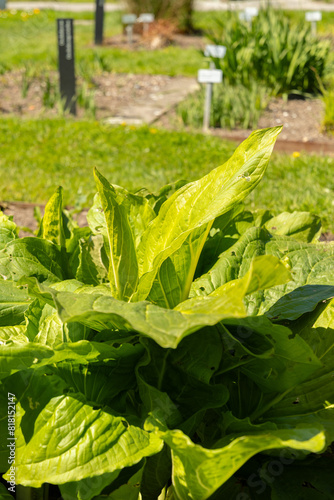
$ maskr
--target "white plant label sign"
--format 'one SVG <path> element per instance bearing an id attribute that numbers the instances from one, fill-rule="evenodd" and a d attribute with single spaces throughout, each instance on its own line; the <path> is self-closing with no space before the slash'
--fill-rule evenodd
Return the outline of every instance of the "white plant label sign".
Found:
<path id="1" fill-rule="evenodd" d="M 223 78 L 223 74 L 222 70 L 216 69 L 200 69 L 198 72 L 198 82 L 201 83 L 221 83 Z"/>
<path id="2" fill-rule="evenodd" d="M 306 21 L 313 22 L 317 22 L 322 20 L 322 13 L 319 11 L 314 11 L 310 12 L 306 12 L 305 14 L 305 17 Z"/>
<path id="3" fill-rule="evenodd" d="M 122 24 L 126 25 L 130 25 L 135 23 L 137 19 L 136 15 L 132 14 L 126 14 L 122 16 Z"/>
<path id="4" fill-rule="evenodd" d="M 226 47 L 221 45 L 206 45 L 204 55 L 207 57 L 220 58 L 224 58 L 226 53 Z"/>
<path id="5" fill-rule="evenodd" d="M 151 23 L 153 22 L 155 18 L 154 14 L 148 13 L 143 13 L 142 15 L 141 13 L 137 20 L 137 22 L 146 23 Z"/>

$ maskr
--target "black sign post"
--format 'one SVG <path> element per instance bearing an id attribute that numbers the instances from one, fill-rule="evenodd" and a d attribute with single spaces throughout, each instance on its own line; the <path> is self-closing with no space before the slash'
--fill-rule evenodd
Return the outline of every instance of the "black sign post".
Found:
<path id="1" fill-rule="evenodd" d="M 95 45 L 101 45 L 103 41 L 103 33 L 104 11 L 104 0 L 96 0 L 95 22 Z"/>
<path id="2" fill-rule="evenodd" d="M 65 109 L 69 111 L 72 114 L 76 115 L 76 102 L 75 79 L 74 54 L 73 19 L 57 19 L 58 49 L 58 58 L 60 82 L 60 91 L 61 97 L 65 102 Z"/>

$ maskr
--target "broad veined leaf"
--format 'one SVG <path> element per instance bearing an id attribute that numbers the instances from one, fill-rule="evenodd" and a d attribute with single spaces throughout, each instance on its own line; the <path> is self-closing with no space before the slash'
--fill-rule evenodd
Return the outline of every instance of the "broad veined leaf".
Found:
<path id="1" fill-rule="evenodd" d="M 71 230 L 70 237 L 66 239 L 66 251 L 68 259 L 68 266 L 71 271 L 71 273 L 74 277 L 76 274 L 79 266 L 80 246 L 80 242 L 82 243 L 87 240 L 93 234 L 89 227 L 73 227 Z"/>
<path id="2" fill-rule="evenodd" d="M 244 287 L 243 296 L 249 295 L 260 290 L 269 288 L 281 283 L 288 283 L 291 279 L 291 274 L 287 266 L 276 257 L 267 255 L 265 256 L 256 257 L 251 261 L 246 274 L 241 279 L 233 279 L 217 287 L 213 287 L 213 290 L 207 295 L 204 287 L 200 287 L 199 294 L 186 301 L 175 308 L 176 309 L 182 308 L 182 310 L 191 309 L 193 304 L 200 304 L 200 299 L 204 300 L 209 301 L 217 297 L 225 295 L 229 289 L 231 289 L 236 286 L 241 286 L 241 283 L 244 283 Z"/>
<path id="3" fill-rule="evenodd" d="M 272 236 L 265 228 L 250 228 L 233 246 L 221 254 L 219 259 L 209 272 L 198 279 L 192 285 L 191 296 L 202 294 L 209 294 L 223 284 L 234 279 L 241 278 L 248 270 L 254 257 L 262 255 L 272 255 L 287 263 L 290 267 L 292 272 L 292 280 L 285 284 L 275 286 L 248 296 L 245 300 L 249 314 L 260 314 L 267 313 L 268 317 L 272 318 L 278 315 L 279 319 L 295 319 L 304 313 L 313 310 L 319 301 L 332 297 L 333 291 L 330 287 L 334 286 L 334 245 L 323 243 L 314 244 L 299 242 L 287 236 Z M 296 300 L 291 299 L 289 293 L 294 291 Z M 301 291 L 306 284 L 313 286 Z M 301 295 L 300 304 L 298 301 L 299 291 Z M 292 304 L 290 309 L 287 304 L 290 300 Z M 280 298 L 283 302 L 278 302 Z"/>
<path id="4" fill-rule="evenodd" d="M 210 224 L 205 224 L 191 232 L 179 249 L 164 261 L 158 271 L 155 278 L 149 295 L 147 299 L 152 302 L 168 308 L 172 308 L 188 297 L 190 288 L 201 253 L 204 244 L 210 230 Z M 220 227 L 226 226 L 231 219 L 240 211 L 240 203 L 226 213 L 219 217 L 219 221 Z"/>
<path id="5" fill-rule="evenodd" d="M 244 317 L 245 313 L 242 299 L 248 291 L 263 285 L 261 267 L 262 263 L 260 259 L 253 263 L 248 273 L 241 279 L 226 284 L 209 296 L 194 297 L 181 303 L 172 310 L 162 308 L 148 302 L 126 303 L 115 299 L 106 293 L 105 288 L 103 294 L 98 286 L 94 294 L 94 287 L 84 287 L 81 293 L 58 292 L 50 288 L 35 284 L 30 280 L 26 280 L 29 285 L 29 292 L 51 303 L 53 300 L 63 323 L 78 322 L 97 330 L 109 329 L 133 330 L 150 337 L 163 347 L 171 347 L 175 348 L 184 337 L 208 325 L 213 325 L 226 318 Z M 264 259 L 271 262 L 267 268 L 268 276 L 279 265 L 283 271 L 282 279 L 288 279 L 288 272 L 283 265 L 277 259 L 268 257 Z"/>
<path id="6" fill-rule="evenodd" d="M 291 236 L 296 240 L 309 243 L 312 242 L 317 242 L 321 232 L 321 222 L 320 218 L 308 212 L 294 212 L 292 213 L 284 212 L 266 222 L 264 226 L 272 235 L 282 235 Z"/>
<path id="7" fill-rule="evenodd" d="M 267 210 L 259 210 L 252 212 L 243 209 L 244 207 L 243 202 L 235 207 L 235 217 L 226 225 L 224 220 L 225 214 L 217 218 L 214 222 L 208 238 L 204 245 L 196 272 L 196 278 L 208 272 L 218 259 L 220 255 L 237 242 L 241 236 L 251 227 L 262 227 L 267 220 L 273 217 Z"/>
<path id="8" fill-rule="evenodd" d="M 101 498 L 97 496 L 119 476 L 120 471 L 114 471 L 114 472 L 102 474 L 89 478 L 82 479 L 79 481 L 75 481 L 59 485 L 62 500 L 74 500 L 72 499 L 88 500 Z M 107 496 L 103 495 L 103 499 L 106 500 Z"/>
<path id="9" fill-rule="evenodd" d="M 168 426 L 173 427 L 177 426 L 183 421 L 182 416 L 176 404 L 172 400 L 168 393 L 163 390 L 162 385 L 166 369 L 166 361 L 170 351 L 169 349 L 164 349 L 162 354 L 157 347 L 154 351 L 154 345 L 152 345 L 153 351 L 151 352 L 149 341 L 142 340 L 142 343 L 146 348 L 145 356 L 140 360 L 135 369 L 139 393 L 142 403 L 142 414 L 146 416 L 153 411 L 159 414 L 163 420 Z M 153 356 L 158 352 L 158 356 Z M 157 369 L 157 364 L 160 367 Z"/>
<path id="10" fill-rule="evenodd" d="M 109 257 L 109 273 L 108 275 L 113 296 L 121 300 L 128 300 L 135 291 L 138 283 L 138 266 L 134 238 L 130 224 L 126 208 L 122 203 L 112 185 L 95 169 L 95 177 L 100 196 L 103 209 L 106 220 L 110 252 Z"/>
<path id="11" fill-rule="evenodd" d="M 52 282 L 62 281 L 65 278 L 64 271 L 66 267 L 63 257 L 56 245 L 46 240 L 39 238 L 29 237 L 14 240 L 6 245 L 5 249 L 0 252 L 0 274 L 4 279 L 17 281 L 23 277 L 35 276 L 41 282 L 45 281 Z"/>
<path id="12" fill-rule="evenodd" d="M 267 317 L 278 321 L 284 319 L 291 320 L 295 320 L 301 317 L 306 312 L 313 311 L 319 303 L 325 301 L 334 297 L 334 285 L 326 285 L 316 284 L 314 285 L 305 285 L 297 288 L 291 292 L 281 296 L 277 302 L 265 313 Z"/>
<path id="13" fill-rule="evenodd" d="M 145 230 L 150 222 L 157 216 L 148 199 L 138 193 L 134 194 L 121 187 L 116 185 L 111 185 L 117 194 L 118 199 L 127 211 L 128 219 L 134 236 L 135 246 L 137 247 Z M 99 193 L 97 193 L 94 198 L 94 203 L 87 215 L 87 220 L 91 229 L 94 234 L 102 234 L 107 240 L 107 225 Z"/>
<path id="14" fill-rule="evenodd" d="M 143 472 L 143 468 L 139 469 L 128 481 L 124 483 L 115 490 L 112 491 L 107 497 L 108 500 L 122 500 L 126 498 L 128 500 L 142 500 L 140 494 L 140 488 L 141 480 Z M 103 495 L 97 497 L 96 500 L 104 500 L 107 498 Z"/>
<path id="15" fill-rule="evenodd" d="M 82 339 L 82 341 L 70 343 L 61 343 L 52 348 L 46 345 L 31 342 L 24 344 L 21 342 L 0 345 L 0 378 L 6 377 L 18 371 L 30 368 L 39 368 L 43 366 L 51 365 L 65 361 L 71 361 L 71 363 L 83 364 L 87 364 L 91 361 L 116 360 L 125 356 L 134 356 L 133 360 L 136 360 L 143 352 L 143 348 L 139 345 L 123 344 L 117 348 L 104 343 L 91 342 Z"/>
<path id="16" fill-rule="evenodd" d="M 0 345 L 3 345 L 7 343 L 26 343 L 30 341 L 26 335 L 26 326 L 24 325 L 18 325 L 16 326 L 12 326 L 0 327 Z"/>
<path id="17" fill-rule="evenodd" d="M 228 392 L 223 384 L 210 384 L 210 378 L 204 381 L 197 377 L 195 367 L 193 373 L 187 372 L 187 365 L 183 366 L 182 359 L 185 355 L 177 356 L 177 350 L 167 350 L 145 339 L 144 344 L 147 348 L 147 360 L 141 362 L 137 367 L 137 376 L 140 390 L 141 398 L 145 404 L 145 409 L 148 413 L 153 411 L 161 413 L 159 417 L 171 427 L 180 426 L 181 422 L 193 417 L 197 412 L 203 412 L 207 409 L 221 407 L 228 401 Z M 204 337 L 207 331 L 197 332 L 197 338 L 201 332 Z M 196 401 L 202 401 L 199 407 Z M 213 373 L 211 365 L 209 369 Z M 188 356 L 191 357 L 191 351 Z"/>
<path id="18" fill-rule="evenodd" d="M 18 237 L 18 229 L 16 225 L 13 221 L 13 217 L 11 216 L 7 216 L 0 211 L 0 250 L 2 250 L 6 245 L 7 244 Z"/>
<path id="19" fill-rule="evenodd" d="M 157 216 L 147 228 L 137 249 L 139 272 L 140 278 L 137 291 L 130 300 L 137 301 L 145 299 L 149 293 L 158 270 L 163 262 L 179 249 L 191 232 L 204 226 L 211 227 L 215 218 L 227 212 L 243 199 L 259 182 L 265 170 L 277 136 L 282 128 L 279 127 L 255 132 L 238 147 L 231 159 L 199 180 L 186 185 L 173 194 L 162 206 Z M 186 289 L 183 299 L 188 296 Z"/>
<path id="20" fill-rule="evenodd" d="M 52 398 L 36 419 L 34 433 L 30 440 L 25 445 L 17 447 L 16 480 L 18 484 L 35 487 L 39 487 L 45 482 L 62 484 L 83 479 L 95 477 L 101 474 L 111 473 L 136 464 L 143 458 L 157 453 L 162 449 L 163 443 L 159 437 L 136 426 L 128 423 L 125 418 L 115 415 L 107 409 L 93 409 L 81 395 L 71 395 Z"/>
<path id="21" fill-rule="evenodd" d="M 249 363 L 258 357 L 262 358 L 271 358 L 274 353 L 274 345 L 270 338 L 248 327 L 247 323 L 239 322 L 235 325 L 231 324 L 227 325 L 220 324 L 216 326 L 223 348 L 223 352 L 220 359 L 220 364 L 216 374 L 224 374 L 229 371 L 241 366 Z"/>
<path id="22" fill-rule="evenodd" d="M 86 284 L 97 285 L 107 280 L 109 263 L 107 255 L 105 251 L 103 235 L 98 234 L 96 235 L 92 235 L 87 241 L 79 242 L 80 251 L 79 256 L 79 264 L 75 275 L 78 280 Z"/>
<path id="23" fill-rule="evenodd" d="M 44 215 L 41 224 L 38 236 L 50 241 L 55 244 L 61 247 L 65 247 L 65 235 L 63 223 L 63 209 L 62 188 L 63 187 L 59 186 L 51 197 L 46 205 Z"/>
<path id="24" fill-rule="evenodd" d="M 277 450 L 287 448 L 309 452 L 318 453 L 324 450 L 326 443 L 325 434 L 321 425 L 316 426 L 298 425 L 293 429 L 265 430 L 233 437 L 232 435 L 216 443 L 215 449 L 208 449 L 193 443 L 189 437 L 179 430 L 165 430 L 156 421 L 148 419 L 145 425 L 148 430 L 154 430 L 172 450 L 173 476 L 173 484 L 177 494 L 181 499 L 206 500 L 250 458 L 257 453 L 268 450 Z"/>
<path id="25" fill-rule="evenodd" d="M 79 364 L 71 361 L 58 363 L 56 367 L 52 368 L 75 392 L 79 392 L 85 396 L 87 400 L 102 405 L 107 404 L 112 405 L 112 400 L 122 392 L 132 389 L 135 385 L 135 372 L 134 368 L 144 353 L 142 348 L 138 344 L 132 347 L 128 344 L 126 348 L 120 349 L 119 355 L 116 360 L 114 355 L 111 360 L 105 359 L 84 364 Z"/>
<path id="26" fill-rule="evenodd" d="M 0 280 L 0 326 L 11 326 L 18 325 L 24 321 L 24 313 L 29 306 L 31 300 L 28 295 L 27 290 L 17 288 L 15 282 Z"/>
<path id="27" fill-rule="evenodd" d="M 248 338 L 252 337 L 252 332 L 256 332 L 257 335 L 263 335 L 264 341 L 268 339 L 275 350 L 269 356 L 257 357 L 249 360 L 249 362 L 241 367 L 242 372 L 252 379 L 263 391 L 267 392 L 280 393 L 292 388 L 306 380 L 321 367 L 321 362 L 308 344 L 298 335 L 293 335 L 290 329 L 279 325 L 273 325 L 265 316 L 259 317 L 259 316 L 241 319 L 237 323 L 232 319 L 223 321 L 227 329 L 233 325 L 235 329 L 240 329 L 241 337 L 248 333 Z"/>
<path id="28" fill-rule="evenodd" d="M 149 336 L 163 347 L 170 347 L 175 348 L 184 337 L 207 325 L 212 325 L 228 317 L 245 317 L 245 312 L 242 300 L 252 279 L 251 271 L 244 279 L 227 285 L 225 295 L 222 289 L 220 295 L 209 297 L 200 297 L 186 301 L 178 305 L 176 309 L 171 310 L 162 308 L 148 302 L 127 303 L 113 298 L 108 291 L 105 286 L 93 287 L 83 287 L 74 293 L 68 292 L 59 292 L 54 289 L 40 285 L 35 281 L 28 279 L 24 281 L 29 284 L 29 293 L 51 304 L 55 304 L 59 315 L 63 323 L 79 322 L 98 331 L 112 329 L 134 331 Z"/>
<path id="29" fill-rule="evenodd" d="M 320 360 L 321 366 L 310 378 L 303 383 L 299 384 L 280 401 L 271 408 L 266 414 L 271 417 L 307 415 L 321 410 L 334 402 L 334 302 L 332 299 L 326 306 L 322 305 L 302 322 L 300 328 L 294 325 L 294 329 Z"/>
<path id="30" fill-rule="evenodd" d="M 305 463 L 305 461 L 292 464 L 288 466 L 282 464 L 281 467 L 277 467 L 277 473 L 280 469 L 280 474 L 275 473 L 275 480 L 271 482 L 271 500 L 295 500 L 299 499 L 306 500 L 331 500 L 334 496 L 334 483 L 332 459 L 316 457 L 316 458 Z M 268 462 L 267 467 L 264 466 L 263 476 L 266 477 L 273 469 Z"/>
<path id="31" fill-rule="evenodd" d="M 20 432 L 26 441 L 29 441 L 33 434 L 34 430 L 34 424 L 36 419 L 42 410 L 53 397 L 60 396 L 66 388 L 65 383 L 58 377 L 50 372 L 42 368 L 41 370 L 29 370 L 18 372 L 7 378 L 1 382 L 1 392 L 8 398 L 7 393 L 15 394 L 15 404 L 19 403 L 25 413 L 20 420 Z M 1 416 L 7 413 L 4 405 L 1 409 Z"/>
<path id="32" fill-rule="evenodd" d="M 311 425 L 322 425 L 325 431 L 326 435 L 327 446 L 334 442 L 334 404 L 330 405 L 328 403 L 326 407 L 312 413 L 302 413 L 303 409 L 302 405 L 301 405 L 299 414 L 293 414 L 288 416 L 284 416 L 278 417 L 272 416 L 270 420 L 282 428 L 290 428 L 294 427 L 300 423 Z"/>
<path id="33" fill-rule="evenodd" d="M 303 327 L 298 329 L 299 334 L 310 346 L 314 352 L 326 367 L 327 365 L 334 366 L 334 299 L 331 299 L 326 305 L 322 310 L 319 315 L 315 314 L 311 316 L 311 324 L 307 324 Z"/>
<path id="34" fill-rule="evenodd" d="M 159 496 L 162 490 L 169 481 L 171 474 L 171 456 L 169 448 L 165 445 L 163 449 L 157 454 L 147 458 L 143 471 L 140 487 L 140 491 L 142 496 L 142 500 L 156 500 Z"/>

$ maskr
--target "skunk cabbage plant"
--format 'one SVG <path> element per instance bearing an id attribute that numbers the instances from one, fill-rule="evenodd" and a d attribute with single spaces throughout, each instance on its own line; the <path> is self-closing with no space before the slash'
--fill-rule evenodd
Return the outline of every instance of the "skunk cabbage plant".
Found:
<path id="1" fill-rule="evenodd" d="M 42 488 L 45 483 L 60 488 L 54 498 L 72 499 L 147 500 L 265 499 L 334 498 L 332 441 L 334 437 L 334 244 L 318 242 L 322 224 L 316 216 L 305 212 L 283 213 L 275 217 L 264 209 L 253 213 L 244 210 L 242 200 L 255 188 L 264 175 L 280 127 L 253 132 L 226 163 L 195 182 L 170 184 L 155 195 L 144 190 L 134 194 L 109 182 L 98 170 L 94 173 L 98 192 L 87 216 L 87 227 L 79 227 L 62 206 L 62 188 L 58 188 L 48 203 L 36 237 L 19 238 L 17 225 L 3 213 L 0 217 L 0 463 L 3 478 L 3 498 L 9 498 L 17 486 Z"/>

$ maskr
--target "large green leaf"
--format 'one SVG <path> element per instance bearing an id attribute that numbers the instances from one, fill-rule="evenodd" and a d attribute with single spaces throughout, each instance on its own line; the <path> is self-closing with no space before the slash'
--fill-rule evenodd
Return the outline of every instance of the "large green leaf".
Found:
<path id="1" fill-rule="evenodd" d="M 109 182 L 95 169 L 95 177 L 100 196 L 103 209 L 106 220 L 110 252 L 109 257 L 109 279 L 112 293 L 115 298 L 122 300 L 128 300 L 135 291 L 138 283 L 138 268 L 134 237 L 129 220 L 126 206 L 123 205 L 123 199 L 119 197 L 117 192 Z"/>
<path id="2" fill-rule="evenodd" d="M 7 243 L 11 242 L 14 239 L 18 238 L 18 229 L 16 225 L 13 221 L 13 217 L 11 216 L 7 216 L 0 211 L 0 250 L 1 250 L 5 247 Z"/>
<path id="3" fill-rule="evenodd" d="M 200 256 L 210 230 L 210 224 L 206 224 L 191 232 L 179 249 L 163 262 L 157 273 L 147 300 L 165 307 L 173 308 L 185 298 L 187 298 Z M 230 210 L 219 217 L 219 221 L 220 227 L 226 226 L 229 222 L 240 210 L 240 204 L 238 204 Z"/>
<path id="4" fill-rule="evenodd" d="M 147 348 L 147 359 L 142 361 L 137 367 L 137 375 L 139 390 L 146 412 L 159 411 L 162 419 L 171 427 L 179 426 L 183 422 L 198 413 L 208 409 L 222 407 L 227 401 L 229 396 L 226 387 L 222 384 L 210 384 L 210 378 L 214 375 L 215 364 L 217 367 L 220 348 L 218 336 L 210 335 L 209 329 L 204 329 L 195 334 L 201 345 L 211 340 L 218 344 L 218 355 L 211 354 L 207 362 L 211 362 L 210 366 L 206 365 L 203 358 L 199 356 L 198 363 L 194 356 L 196 349 L 191 347 L 194 342 L 190 342 L 189 337 L 183 341 L 186 345 L 175 350 L 167 350 L 147 340 L 143 341 Z M 197 375 L 196 367 L 200 373 Z M 197 405 L 200 400 L 202 405 Z"/>
<path id="5" fill-rule="evenodd" d="M 310 415 L 323 410 L 324 408 L 334 404 L 334 384 L 333 380 L 334 364 L 334 300 L 332 300 L 326 305 L 322 304 L 314 313 L 310 314 L 303 320 L 301 320 L 300 325 L 292 325 L 296 336 L 300 336 L 310 347 L 321 362 L 321 367 L 313 373 L 309 380 L 297 385 L 280 401 L 271 408 L 266 414 L 269 418 L 273 417 L 298 416 Z"/>
<path id="6" fill-rule="evenodd" d="M 78 280 L 86 284 L 97 285 L 103 282 L 107 281 L 109 263 L 108 262 L 108 258 L 105 250 L 103 237 L 100 233 L 96 235 L 92 235 L 87 241 L 79 241 L 80 252 L 79 255 L 79 264 L 75 275 Z"/>
<path id="7" fill-rule="evenodd" d="M 142 354 L 143 350 L 140 345 L 123 344 L 118 347 L 114 347 L 106 343 L 83 341 L 68 343 L 61 343 L 52 348 L 46 345 L 30 342 L 25 344 L 21 342 L 11 343 L 4 345 L 0 345 L 0 379 L 8 376 L 18 371 L 30 368 L 36 369 L 44 366 L 56 364 L 65 361 L 78 364 L 87 364 L 91 361 L 118 360 L 123 357 L 134 356 L 133 362 Z"/>
<path id="8" fill-rule="evenodd" d="M 125 418 L 113 414 L 108 408 L 100 409 L 93 409 L 82 396 L 77 395 L 54 397 L 40 413 L 36 420 L 33 434 L 30 440 L 24 444 L 21 440 L 16 452 L 16 480 L 18 484 L 35 487 L 39 487 L 45 482 L 62 484 L 108 473 L 112 473 L 133 465 L 139 462 L 142 458 L 157 453 L 162 449 L 163 443 L 159 437 L 127 422 Z"/>
<path id="9" fill-rule="evenodd" d="M 171 457 L 169 448 L 165 445 L 161 452 L 157 454 L 147 458 L 144 468 L 140 487 L 140 491 L 142 496 L 142 500 L 157 500 L 162 490 L 169 481 L 171 474 Z"/>
<path id="10" fill-rule="evenodd" d="M 39 232 L 39 236 L 49 241 L 64 248 L 65 244 L 65 235 L 63 223 L 63 212 L 62 187 L 59 186 L 54 193 L 46 205 L 44 215 L 41 224 Z"/>
<path id="11" fill-rule="evenodd" d="M 307 463 L 299 462 L 287 467 L 283 465 L 275 470 L 269 463 L 262 473 L 266 478 L 265 473 L 275 471 L 275 479 L 271 484 L 271 499 L 274 500 L 331 500 L 334 496 L 334 483 L 332 458 L 318 457 Z M 282 470 L 280 474 L 277 474 L 278 470 Z"/>
<path id="12" fill-rule="evenodd" d="M 240 436 L 231 436 L 216 443 L 215 449 L 208 449 L 192 442 L 189 437 L 179 430 L 164 430 L 158 422 L 149 419 L 146 424 L 147 430 L 154 430 L 172 450 L 173 474 L 173 482 L 177 495 L 184 500 L 190 499 L 195 500 L 206 500 L 250 458 L 257 453 L 268 450 L 289 448 L 295 450 L 318 453 L 324 450 L 326 443 L 325 435 L 320 425 L 315 426 L 298 425 L 293 429 L 266 430 L 244 434 Z"/>
<path id="13" fill-rule="evenodd" d="M 284 212 L 272 218 L 265 223 L 264 227 L 273 235 L 281 235 L 292 236 L 295 240 L 307 242 L 317 242 L 321 232 L 321 222 L 320 218 L 308 212 L 294 212 L 292 213 Z"/>
<path id="14" fill-rule="evenodd" d="M 24 313 L 29 306 L 30 300 L 26 289 L 18 289 L 12 281 L 8 281 L 0 280 L 0 326 L 10 326 L 19 325 L 24 319 Z"/>
<path id="15" fill-rule="evenodd" d="M 215 169 L 199 180 L 186 185 L 173 194 L 161 207 L 157 217 L 153 220 L 145 232 L 137 249 L 139 273 L 140 278 L 137 292 L 133 295 L 132 300 L 143 300 L 148 296 L 159 268 L 164 261 L 178 250 L 194 229 L 207 231 L 211 226 L 215 218 L 229 211 L 244 198 L 259 182 L 265 170 L 277 136 L 281 130 L 281 126 L 252 133 L 250 137 L 239 146 L 231 158 L 223 165 Z M 187 298 L 191 281 L 187 277 L 184 285 L 183 299 Z M 192 277 L 195 270 L 191 264 L 189 271 Z"/>
<path id="16" fill-rule="evenodd" d="M 30 293 L 55 305 L 63 323 L 78 322 L 100 331 L 104 329 L 117 329 L 135 331 L 150 337 L 163 347 L 171 347 L 175 348 L 184 337 L 207 325 L 213 325 L 226 318 L 244 317 L 245 313 L 242 299 L 247 292 L 272 283 L 272 279 L 283 281 L 289 280 L 289 274 L 283 264 L 273 257 L 265 257 L 265 272 L 262 267 L 263 262 L 259 259 L 253 262 L 248 274 L 242 280 L 236 280 L 223 286 L 210 296 L 201 296 L 184 301 L 172 310 L 162 308 L 148 302 L 125 303 L 110 296 L 104 287 L 86 287 L 76 290 L 76 293 L 62 292 L 36 284 L 32 280 L 28 280 Z M 276 272 L 281 269 L 282 275 Z M 269 278 L 265 278 L 267 273 Z"/>
<path id="17" fill-rule="evenodd" d="M 41 282 L 45 281 L 52 282 L 56 282 L 64 279 L 66 271 L 66 264 L 61 253 L 55 244 L 41 238 L 27 237 L 26 238 L 16 239 L 6 245 L 6 246 L 0 253 L 0 274 L 4 279 L 17 281 L 23 277 L 32 276 L 36 277 Z"/>
<path id="18" fill-rule="evenodd" d="M 214 265 L 209 272 L 197 279 L 192 285 L 191 296 L 211 294 L 215 289 L 229 281 L 242 277 L 249 269 L 254 257 L 262 255 L 271 255 L 277 257 L 288 264 L 292 271 L 292 280 L 285 284 L 275 286 L 248 296 L 245 300 L 249 314 L 268 314 L 268 318 L 285 319 L 296 319 L 303 313 L 313 310 L 320 301 L 333 296 L 334 290 L 334 245 L 325 243 L 311 244 L 297 241 L 287 236 L 272 236 L 266 229 L 251 227 L 235 244 L 222 253 L 219 259 Z"/>
<path id="19" fill-rule="evenodd" d="M 277 393 L 283 392 L 294 387 L 307 379 L 321 367 L 321 362 L 315 354 L 310 346 L 298 335 L 293 335 L 290 329 L 279 325 L 274 325 L 264 316 L 258 317 L 254 317 L 241 319 L 237 322 L 233 320 L 224 320 L 227 330 L 231 324 L 240 332 L 241 340 L 243 337 L 247 344 L 247 338 L 251 338 L 253 332 L 264 337 L 264 342 L 269 340 L 275 350 L 268 356 L 262 356 L 251 359 L 241 367 L 242 372 L 256 382 L 263 391 Z"/>

